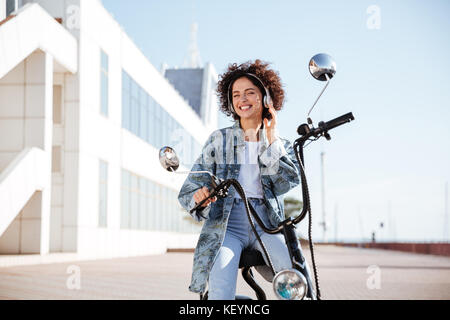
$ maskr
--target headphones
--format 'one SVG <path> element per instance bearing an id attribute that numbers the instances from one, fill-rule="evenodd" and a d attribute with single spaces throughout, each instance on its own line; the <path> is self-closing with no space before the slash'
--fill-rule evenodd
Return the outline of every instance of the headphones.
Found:
<path id="1" fill-rule="evenodd" d="M 236 76 L 236 78 L 232 81 L 230 81 L 230 83 L 228 87 L 228 95 L 227 93 L 228 101 L 228 107 L 229 111 L 233 114 L 236 114 L 233 104 L 232 99 L 232 86 L 237 79 L 241 77 L 250 77 L 254 79 L 259 83 L 260 87 L 264 88 L 264 92 L 262 92 L 263 96 L 263 106 L 268 109 L 270 104 L 272 104 L 272 100 L 269 91 L 260 79 L 255 75 L 251 73 L 243 73 Z"/>

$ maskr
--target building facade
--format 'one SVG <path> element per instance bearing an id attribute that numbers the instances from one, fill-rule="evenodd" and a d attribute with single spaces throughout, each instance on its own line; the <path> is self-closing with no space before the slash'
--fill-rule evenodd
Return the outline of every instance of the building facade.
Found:
<path id="1" fill-rule="evenodd" d="M 0 0 L 0 70 L 0 254 L 71 252 L 89 258 L 118 257 L 161 253 L 170 248 L 194 247 L 200 226 L 195 224 L 178 204 L 177 193 L 186 176 L 166 173 L 159 164 L 158 150 L 167 144 L 176 148 L 185 170 L 189 169 L 209 134 L 217 127 L 217 101 L 214 90 L 218 77 L 211 63 L 197 70 L 201 75 L 194 94 L 171 83 L 173 79 L 181 79 L 186 70 L 174 70 L 169 78 L 153 66 L 98 0 L 70 0 L 10 1 Z"/>

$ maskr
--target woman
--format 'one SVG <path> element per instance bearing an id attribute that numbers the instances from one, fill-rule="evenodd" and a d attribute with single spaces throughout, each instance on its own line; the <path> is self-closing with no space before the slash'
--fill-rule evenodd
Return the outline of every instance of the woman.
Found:
<path id="1" fill-rule="evenodd" d="M 249 201 L 267 227 L 276 227 L 284 218 L 283 195 L 300 183 L 299 167 L 291 145 L 288 140 L 280 139 L 277 135 L 277 111 L 281 110 L 284 100 L 284 92 L 278 74 L 269 68 L 267 63 L 257 60 L 239 65 L 235 64 L 229 65 L 228 69 L 220 78 L 217 89 L 221 111 L 235 119 L 234 126 L 214 131 L 207 141 L 200 156 L 191 171 L 209 171 L 218 177 L 224 179 L 234 178 L 241 183 Z M 228 195 L 225 199 L 212 198 L 205 202 L 201 213 L 193 216 L 198 222 L 206 218 L 195 252 L 192 279 L 189 289 L 197 293 L 205 293 L 207 283 L 209 300 L 229 300 L 235 298 L 236 283 L 241 252 L 244 248 L 262 249 L 250 226 L 243 202 L 232 187 Z M 178 198 L 182 206 L 188 210 L 207 197 L 212 187 L 209 174 L 190 174 L 181 188 Z M 288 250 L 281 234 L 274 235 L 266 234 L 256 224 L 256 229 L 268 251 L 276 272 L 291 266 Z M 272 280 L 273 274 L 264 277 L 268 280 Z"/>

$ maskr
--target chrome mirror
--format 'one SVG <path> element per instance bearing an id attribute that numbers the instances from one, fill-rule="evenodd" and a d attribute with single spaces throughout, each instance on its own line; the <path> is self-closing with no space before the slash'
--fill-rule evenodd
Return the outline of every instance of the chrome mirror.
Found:
<path id="1" fill-rule="evenodd" d="M 172 172 L 176 171 L 179 167 L 179 160 L 174 149 L 170 148 L 172 147 L 164 146 L 166 147 L 161 148 L 159 154 L 159 160 L 163 168 L 170 172 Z"/>
<path id="2" fill-rule="evenodd" d="M 327 81 L 335 76 L 336 70 L 336 63 L 330 55 L 324 53 L 320 53 L 312 57 L 309 63 L 309 70 L 312 76 L 316 79 L 322 81 Z"/>
<path id="3" fill-rule="evenodd" d="M 160 163 L 165 170 L 178 174 L 195 174 L 204 173 L 208 174 L 212 177 L 214 177 L 213 174 L 208 171 L 182 171 L 176 172 L 180 165 L 179 159 L 174 149 L 170 147 L 166 146 L 160 149 L 159 154 L 159 159 Z"/>
<path id="4" fill-rule="evenodd" d="M 309 70 L 312 76 L 316 79 L 322 81 L 326 81 L 326 83 L 313 105 L 310 109 L 307 116 L 309 116 L 320 98 L 328 86 L 331 78 L 333 78 L 336 72 L 336 64 L 333 59 L 330 55 L 323 53 L 319 53 L 321 54 L 317 54 L 310 59 L 309 66 Z M 308 122 L 313 122 L 309 118 Z"/>

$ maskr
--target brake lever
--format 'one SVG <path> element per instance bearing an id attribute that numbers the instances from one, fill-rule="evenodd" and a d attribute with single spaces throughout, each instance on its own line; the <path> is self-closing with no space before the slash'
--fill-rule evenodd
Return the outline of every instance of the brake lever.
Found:
<path id="1" fill-rule="evenodd" d="M 191 214 L 195 212 L 200 216 L 205 219 L 208 219 L 202 215 L 201 212 L 207 207 L 201 208 L 201 207 L 206 201 L 216 196 L 220 198 L 225 198 L 226 196 L 227 198 L 229 185 L 227 184 L 225 180 L 218 178 L 214 176 L 211 176 L 212 184 L 213 187 L 209 197 L 206 198 L 201 201 L 192 209 L 190 211 Z"/>

